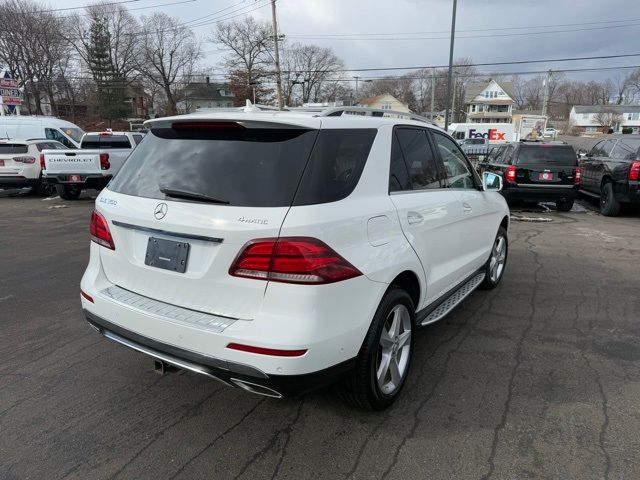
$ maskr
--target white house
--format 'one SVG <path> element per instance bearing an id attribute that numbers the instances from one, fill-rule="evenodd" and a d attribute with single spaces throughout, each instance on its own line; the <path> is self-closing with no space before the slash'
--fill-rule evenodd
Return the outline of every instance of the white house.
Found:
<path id="1" fill-rule="evenodd" d="M 358 102 L 358 106 L 388 110 L 393 110 L 403 112 L 410 112 L 409 106 L 402 102 L 390 94 L 384 94 L 362 99 Z"/>
<path id="2" fill-rule="evenodd" d="M 640 105 L 608 105 L 578 106 L 572 106 L 569 117 L 570 125 L 579 133 L 607 133 L 610 128 L 617 133 L 640 133 Z"/>
<path id="3" fill-rule="evenodd" d="M 513 107 L 514 103 L 511 82 L 504 82 L 498 83 L 496 80 L 491 79 L 481 82 L 469 82 L 465 88 L 465 109 L 467 118 L 466 123 L 512 123 Z"/>

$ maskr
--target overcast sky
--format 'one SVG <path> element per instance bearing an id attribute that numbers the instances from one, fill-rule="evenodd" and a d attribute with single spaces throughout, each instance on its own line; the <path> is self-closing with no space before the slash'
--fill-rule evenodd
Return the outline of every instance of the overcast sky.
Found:
<path id="1" fill-rule="evenodd" d="M 471 57 L 476 63 L 640 53 L 640 0 L 458 0 L 455 57 Z M 452 0 L 277 0 L 280 32 L 286 35 L 288 42 L 312 43 L 333 48 L 349 68 L 370 68 L 441 65 L 448 61 Z M 137 17 L 157 10 L 173 15 L 188 23 L 209 15 L 202 22 L 248 13 L 258 19 L 271 21 L 271 11 L 267 0 L 194 0 L 188 3 L 146 9 L 142 7 L 171 3 L 172 0 L 134 0 L 126 4 Z M 631 65 L 640 65 L 639 56 L 630 58 L 509 66 L 483 67 L 482 70 L 518 71 Z M 216 51 L 216 44 L 205 43 L 206 58 L 204 64 L 216 68 L 224 52 Z M 605 72 L 573 73 L 569 77 L 578 79 L 614 77 L 629 70 Z M 52 9 L 86 5 L 86 0 L 49 0 Z M 193 28 L 200 37 L 206 36 L 215 25 L 207 25 Z M 355 73 L 351 75 L 379 76 L 381 72 Z M 371 34 L 368 39 L 357 38 L 357 34 Z"/>

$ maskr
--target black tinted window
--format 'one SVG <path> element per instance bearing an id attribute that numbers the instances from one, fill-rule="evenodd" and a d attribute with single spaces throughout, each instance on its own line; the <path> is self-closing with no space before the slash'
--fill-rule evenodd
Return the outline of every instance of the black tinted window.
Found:
<path id="1" fill-rule="evenodd" d="M 45 135 L 47 139 L 54 140 L 59 142 L 63 144 L 67 148 L 71 149 L 75 149 L 76 147 L 66 136 L 62 134 L 59 130 L 50 128 L 45 128 Z"/>
<path id="2" fill-rule="evenodd" d="M 0 154 L 19 154 L 28 153 L 28 146 L 24 144 L 18 144 L 0 143 Z"/>
<path id="3" fill-rule="evenodd" d="M 133 151 L 108 188 L 124 194 L 161 199 L 167 198 L 160 188 L 186 191 L 227 201 L 233 206 L 278 207 L 291 205 L 295 191 L 317 135 L 316 130 L 288 129 L 259 129 L 225 130 L 181 129 L 162 128 L 152 130 L 144 141 Z"/>
<path id="4" fill-rule="evenodd" d="M 452 140 L 444 135 L 433 131 L 433 137 L 441 158 L 446 176 L 446 180 L 448 188 L 460 188 L 471 189 L 475 187 L 472 174 L 467 164 L 466 159 L 456 143 Z"/>
<path id="5" fill-rule="evenodd" d="M 110 135 L 85 135 L 82 141 L 81 146 L 82 149 L 105 149 L 128 148 L 132 148 L 129 139 L 123 135 Z"/>
<path id="6" fill-rule="evenodd" d="M 594 147 L 590 153 L 593 156 L 604 157 L 608 158 L 616 142 L 616 139 L 608 139 L 610 140 L 605 140 L 598 143 Z"/>
<path id="7" fill-rule="evenodd" d="M 397 137 L 396 137 L 395 132 L 392 136 L 392 142 L 390 164 L 389 191 L 391 192 L 396 191 L 411 190 L 411 184 L 408 171 Z"/>
<path id="8" fill-rule="evenodd" d="M 640 148 L 640 139 L 636 138 L 631 139 L 629 138 L 620 138 L 611 152 L 610 156 L 617 159 L 634 160 L 638 158 L 638 152 Z"/>
<path id="9" fill-rule="evenodd" d="M 440 188 L 437 165 L 430 147 L 425 130 L 417 129 L 402 128 L 396 130 L 396 132 L 405 161 L 410 174 L 413 189 L 419 189 Z"/>
<path id="10" fill-rule="evenodd" d="M 577 156 L 573 148 L 568 145 L 552 145 L 545 144 L 541 145 L 521 145 L 518 155 L 518 164 L 550 164 L 566 166 L 570 166 L 577 165 Z"/>
<path id="11" fill-rule="evenodd" d="M 142 141 L 143 137 L 143 136 L 139 134 L 135 134 L 134 133 L 133 138 L 136 144 L 138 144 Z"/>
<path id="12" fill-rule="evenodd" d="M 300 184 L 298 192 L 295 198 L 294 205 L 306 205 L 333 202 L 347 197 L 355 188 L 360 178 L 378 129 L 326 129 L 319 131 L 317 140 Z"/>

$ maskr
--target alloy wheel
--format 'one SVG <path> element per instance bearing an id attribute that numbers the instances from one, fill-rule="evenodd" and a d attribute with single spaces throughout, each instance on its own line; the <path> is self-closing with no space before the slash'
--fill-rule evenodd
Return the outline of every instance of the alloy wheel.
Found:
<path id="1" fill-rule="evenodd" d="M 506 239 L 501 235 L 497 237 L 492 250 L 489 267 L 489 275 L 492 282 L 497 283 L 503 272 L 506 259 Z"/>
<path id="2" fill-rule="evenodd" d="M 398 304 L 390 312 L 383 326 L 380 338 L 376 364 L 376 380 L 381 391 L 388 395 L 392 394 L 401 386 L 408 369 L 410 356 L 412 327 L 411 317 L 407 308 L 404 304 Z"/>

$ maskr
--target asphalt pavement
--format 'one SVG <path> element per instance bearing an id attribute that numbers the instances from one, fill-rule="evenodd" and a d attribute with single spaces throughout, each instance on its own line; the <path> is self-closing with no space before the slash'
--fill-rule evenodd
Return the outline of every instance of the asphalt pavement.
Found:
<path id="1" fill-rule="evenodd" d="M 419 330 L 411 373 L 401 399 L 389 410 L 376 413 L 360 412 L 341 402 L 330 388 L 298 399 L 278 400 L 256 396 L 195 374 L 180 372 L 159 377 L 150 358 L 105 340 L 83 320 L 79 298 L 79 282 L 88 258 L 88 226 L 93 200 L 86 196 L 76 202 L 7 195 L 0 199 L 0 479 L 363 479 L 639 479 L 640 471 L 640 216 L 636 213 L 605 219 L 587 207 L 566 214 L 550 211 L 518 212 L 511 226 L 508 266 L 500 288 L 490 292 L 476 291 L 444 321 Z"/>

